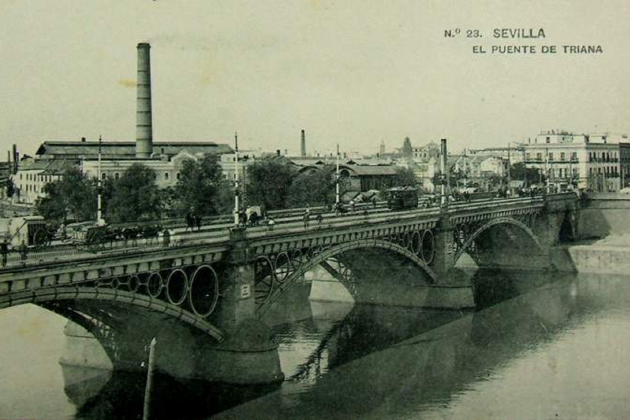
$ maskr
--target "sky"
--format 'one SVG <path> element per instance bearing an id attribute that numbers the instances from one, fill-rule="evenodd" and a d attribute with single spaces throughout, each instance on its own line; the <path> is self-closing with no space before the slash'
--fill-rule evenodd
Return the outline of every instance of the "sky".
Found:
<path id="1" fill-rule="evenodd" d="M 383 139 L 388 151 L 400 146 L 407 135 L 415 146 L 447 137 L 450 149 L 503 146 L 512 141 L 522 141 L 550 128 L 581 132 L 630 133 L 630 3 L 626 0 L 515 1 L 393 0 L 257 0 L 0 0 L 0 150 L 2 159 L 13 142 L 24 153 L 33 153 L 42 141 L 87 139 L 134 140 L 137 42 L 151 42 L 154 140 L 201 140 L 232 144 L 235 130 L 239 132 L 239 147 L 299 150 L 300 129 L 306 129 L 308 151 L 341 149 L 374 153 Z M 474 44 L 489 50 L 493 45 L 536 45 L 601 45 L 604 54 L 546 54 L 522 55 L 472 54 Z M 544 28 L 545 39 L 494 39 L 491 32 L 496 28 Z M 465 38 L 468 29 L 480 31 L 482 38 Z M 461 30 L 454 38 L 445 37 L 444 30 Z"/>

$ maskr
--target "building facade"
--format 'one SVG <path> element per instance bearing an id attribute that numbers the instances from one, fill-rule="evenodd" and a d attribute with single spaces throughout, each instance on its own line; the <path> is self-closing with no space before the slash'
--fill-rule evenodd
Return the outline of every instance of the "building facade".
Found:
<path id="1" fill-rule="evenodd" d="M 570 186 L 581 189 L 605 192 L 619 191 L 622 187 L 621 149 L 624 148 L 624 155 L 629 155 L 622 137 L 612 137 L 605 135 L 574 134 L 566 132 L 547 132 L 538 135 L 529 143 L 524 145 L 526 166 L 538 169 L 547 178 L 550 185 L 562 188 Z"/>

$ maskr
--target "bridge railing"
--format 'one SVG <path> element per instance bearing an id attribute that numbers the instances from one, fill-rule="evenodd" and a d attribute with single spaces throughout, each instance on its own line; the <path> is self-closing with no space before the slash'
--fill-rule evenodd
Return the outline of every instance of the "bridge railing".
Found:
<path id="1" fill-rule="evenodd" d="M 100 255 L 124 254 L 153 249 L 164 248 L 164 243 L 158 238 L 141 238 L 143 239 L 109 241 L 91 246 L 83 244 L 63 244 L 46 247 L 31 249 L 24 255 L 18 250 L 14 250 L 7 255 L 5 267 L 28 266 L 77 258 L 93 258 Z M 306 231 L 318 228 L 337 228 L 365 222 L 376 223 L 391 221 L 401 216 L 415 217 L 437 213 L 439 206 L 392 212 L 385 207 L 372 208 L 371 203 L 356 207 L 356 212 L 340 216 L 330 212 L 322 213 L 323 219 L 321 224 L 312 218 Z M 228 229 L 232 224 L 226 223 L 207 226 L 202 231 L 194 233 L 179 232 L 171 237 L 170 247 L 178 247 L 220 242 L 228 239 Z M 572 194 L 556 194 L 545 197 L 542 196 L 479 200 L 471 202 L 454 202 L 449 204 L 449 212 L 456 212 L 465 209 L 477 209 L 497 207 L 520 203 L 540 203 L 547 199 L 561 199 Z M 254 237 L 277 235 L 285 233 L 301 232 L 305 230 L 302 219 L 304 208 L 282 213 L 286 216 L 277 219 L 278 224 L 273 227 L 265 226 L 250 227 L 249 230 Z M 365 215 L 363 209 L 369 210 Z"/>

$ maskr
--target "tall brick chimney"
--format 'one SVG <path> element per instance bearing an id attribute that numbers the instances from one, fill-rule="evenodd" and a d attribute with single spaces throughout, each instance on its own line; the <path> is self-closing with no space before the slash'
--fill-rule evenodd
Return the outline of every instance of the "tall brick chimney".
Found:
<path id="1" fill-rule="evenodd" d="M 136 127 L 136 157 L 141 158 L 149 158 L 153 152 L 152 135 L 152 104 L 151 95 L 150 44 L 146 43 L 139 43 L 137 46 L 138 55 L 137 70 L 137 104 Z"/>
<path id="2" fill-rule="evenodd" d="M 306 157 L 306 143 L 305 130 L 301 130 L 301 157 Z"/>

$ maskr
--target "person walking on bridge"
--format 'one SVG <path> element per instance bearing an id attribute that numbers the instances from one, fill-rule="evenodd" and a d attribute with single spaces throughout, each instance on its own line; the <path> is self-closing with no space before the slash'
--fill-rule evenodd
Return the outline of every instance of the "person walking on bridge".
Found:
<path id="1" fill-rule="evenodd" d="M 189 212 L 191 211 L 187 212 L 185 217 L 186 225 L 185 232 L 187 232 L 190 227 L 191 231 L 193 230 L 194 222 L 193 216 L 191 212 Z"/>
<path id="2" fill-rule="evenodd" d="M 308 208 L 307 209 L 303 217 L 304 224 L 304 228 L 307 229 L 309 226 L 310 216 L 310 212 Z"/>
<path id="3" fill-rule="evenodd" d="M 20 247 L 19 246 L 19 251 L 21 256 L 22 266 L 24 266 L 26 265 L 26 261 L 28 257 L 28 248 L 25 243 L 26 242 L 22 241 Z"/>
<path id="4" fill-rule="evenodd" d="M 2 261 L 2 267 L 6 267 L 8 261 L 8 257 L 9 249 L 8 244 L 4 239 L 0 244 L 0 250 Z"/>

